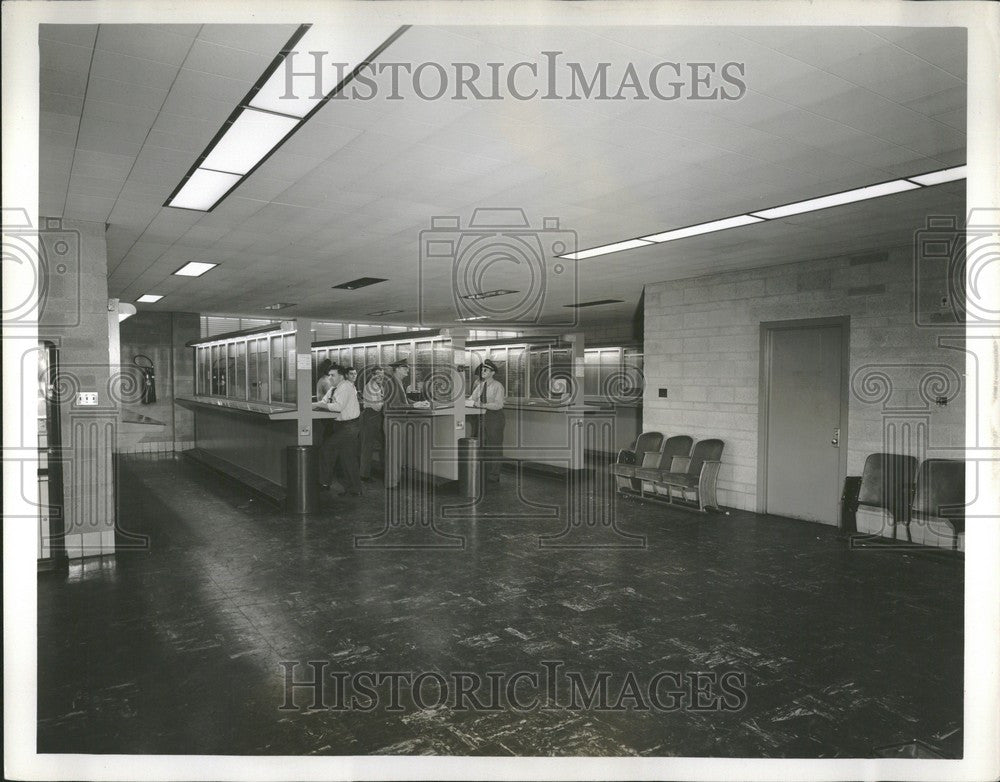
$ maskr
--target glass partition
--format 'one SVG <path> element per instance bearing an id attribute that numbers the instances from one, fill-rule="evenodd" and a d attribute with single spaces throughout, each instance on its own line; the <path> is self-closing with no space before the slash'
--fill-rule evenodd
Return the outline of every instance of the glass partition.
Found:
<path id="1" fill-rule="evenodd" d="M 387 369 L 391 363 L 407 359 L 411 368 L 407 390 L 412 400 L 428 400 L 436 407 L 452 405 L 453 382 L 441 382 L 446 375 L 450 377 L 454 354 L 450 337 L 439 335 L 427 335 L 394 340 L 381 337 L 368 342 L 360 342 L 342 345 L 319 345 L 312 348 L 314 372 L 314 384 L 318 379 L 318 365 L 325 357 L 339 365 L 352 367 L 358 371 L 357 384 L 360 390 L 376 365 Z"/>
<path id="2" fill-rule="evenodd" d="M 571 398 L 574 385 L 580 381 L 574 373 L 573 348 L 565 343 L 479 345 L 466 349 L 460 360 L 465 382 L 466 394 L 470 393 L 475 380 L 474 372 L 485 359 L 491 359 L 498 367 L 497 379 L 504 385 L 509 400 L 534 400 L 558 403 Z M 640 348 L 609 347 L 584 349 L 583 397 L 593 402 L 603 401 L 616 404 L 641 402 L 643 391 L 643 354 Z"/>
<path id="3" fill-rule="evenodd" d="M 295 333 L 287 333 L 282 336 L 283 345 L 282 352 L 284 358 L 283 367 L 282 401 L 296 402 L 297 382 L 297 375 L 295 345 Z"/>
<path id="4" fill-rule="evenodd" d="M 643 363 L 643 352 L 638 348 L 606 347 L 584 350 L 585 364 L 584 391 L 585 397 L 596 402 L 604 401 L 614 403 L 638 402 L 642 399 L 644 386 Z"/>
<path id="5" fill-rule="evenodd" d="M 296 401 L 296 379 L 294 347 L 295 332 L 283 332 L 278 334 L 233 336 L 214 343 L 195 346 L 196 388 L 197 395 L 214 396 L 243 401 L 272 402 L 295 405 Z"/>

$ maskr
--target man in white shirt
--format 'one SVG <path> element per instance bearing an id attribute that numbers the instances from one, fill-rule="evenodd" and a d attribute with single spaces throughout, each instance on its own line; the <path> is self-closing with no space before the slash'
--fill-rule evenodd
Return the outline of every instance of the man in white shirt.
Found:
<path id="1" fill-rule="evenodd" d="M 482 457 L 487 467 L 487 481 L 500 482 L 502 462 L 502 446 L 504 437 L 505 421 L 504 407 L 505 401 L 505 389 L 501 382 L 495 378 L 499 368 L 492 360 L 486 359 L 477 370 L 478 380 L 466 401 L 466 406 L 483 410 L 469 435 L 479 438 Z"/>
<path id="2" fill-rule="evenodd" d="M 341 495 L 360 496 L 362 491 L 359 473 L 358 454 L 358 443 L 360 410 L 356 388 L 345 377 L 346 370 L 338 367 L 330 373 L 332 386 L 319 405 L 336 414 L 336 418 L 330 421 L 330 432 L 321 446 L 324 458 L 320 461 L 325 467 L 325 473 L 320 476 L 321 485 L 328 487 L 332 481 L 334 469 L 338 463 L 345 478 L 345 485 Z"/>

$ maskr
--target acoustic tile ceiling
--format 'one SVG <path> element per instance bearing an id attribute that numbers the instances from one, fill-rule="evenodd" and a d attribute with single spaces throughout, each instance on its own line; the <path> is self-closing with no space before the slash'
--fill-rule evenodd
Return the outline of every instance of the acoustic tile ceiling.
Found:
<path id="1" fill-rule="evenodd" d="M 148 292 L 165 296 L 140 308 L 259 315 L 273 302 L 294 302 L 287 315 L 370 322 L 372 311 L 402 310 L 387 321 L 415 323 L 421 307 L 431 320 L 452 321 L 452 263 L 439 259 L 421 264 L 421 237 L 435 216 L 454 216 L 464 228 L 477 208 L 521 208 L 541 237 L 545 218 L 555 218 L 582 249 L 965 163 L 966 51 L 964 30 L 951 28 L 411 27 L 380 56 L 382 61 L 457 63 L 544 63 L 546 50 L 589 71 L 606 61 L 619 76 L 629 62 L 643 75 L 662 62 L 744 62 L 747 93 L 739 100 L 576 100 L 423 100 L 411 90 L 402 100 L 380 97 L 330 101 L 209 214 L 162 206 L 298 25 L 43 25 L 41 29 L 40 214 L 107 223 L 109 294 L 129 302 Z M 585 322 L 631 317 L 645 283 L 906 244 L 930 214 L 963 214 L 963 180 L 856 204 L 570 263 L 561 282 L 547 287 L 543 305 L 548 312 L 576 312 Z M 520 290 L 533 284 L 525 267 L 507 264 L 482 286 Z M 189 260 L 220 264 L 200 279 L 171 275 Z M 388 281 L 352 292 L 330 287 L 362 275 Z M 621 299 L 621 304 L 568 311 L 576 300 Z M 561 69 L 560 93 L 570 92 Z"/>

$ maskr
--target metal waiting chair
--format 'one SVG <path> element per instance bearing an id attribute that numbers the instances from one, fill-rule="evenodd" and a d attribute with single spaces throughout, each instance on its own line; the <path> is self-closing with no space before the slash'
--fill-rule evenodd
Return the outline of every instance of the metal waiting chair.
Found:
<path id="1" fill-rule="evenodd" d="M 648 454 L 656 454 L 660 451 L 663 441 L 663 433 L 650 431 L 642 433 L 637 437 L 630 449 L 623 449 L 619 451 L 616 461 L 612 466 L 611 472 L 615 479 L 617 491 L 622 492 L 629 489 L 636 491 L 640 489 L 634 475 L 635 469 L 644 463 Z"/>
<path id="2" fill-rule="evenodd" d="M 666 496 L 668 502 L 673 503 L 675 491 L 679 492 L 679 499 L 688 500 L 688 494 L 692 493 L 700 511 L 704 512 L 709 508 L 719 510 L 716 493 L 717 481 L 724 445 L 722 440 L 713 438 L 699 441 L 694 447 L 689 457 L 675 457 L 669 470 L 650 468 L 637 468 L 635 474 L 642 488 L 647 481 L 652 484 L 655 494 Z M 641 488 L 641 495 L 646 497 L 645 490 Z"/>
<path id="3" fill-rule="evenodd" d="M 900 525 L 905 527 L 909 538 L 910 507 L 913 499 L 918 461 L 914 456 L 886 453 L 874 453 L 867 457 L 863 468 L 857 502 L 856 526 L 859 533 L 872 533 L 895 538 Z"/>
<path id="4" fill-rule="evenodd" d="M 676 435 L 666 439 L 661 450 L 658 454 L 649 454 L 644 464 L 636 467 L 652 468 L 669 472 L 675 467 L 674 459 L 690 457 L 691 449 L 694 441 L 692 437 L 685 435 Z M 637 477 L 638 490 L 640 494 L 648 489 L 652 490 L 648 483 L 644 486 Z M 678 471 L 681 466 L 677 466 Z"/>
<path id="5" fill-rule="evenodd" d="M 921 464 L 917 475 L 915 496 L 913 500 L 910 526 L 913 534 L 913 542 L 929 545 L 964 550 L 965 517 L 965 462 L 961 460 L 939 459 L 927 459 Z"/>

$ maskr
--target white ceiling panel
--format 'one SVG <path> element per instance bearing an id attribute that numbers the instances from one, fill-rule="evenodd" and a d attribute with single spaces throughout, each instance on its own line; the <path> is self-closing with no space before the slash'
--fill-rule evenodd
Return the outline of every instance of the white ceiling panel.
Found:
<path id="1" fill-rule="evenodd" d="M 84 109 L 83 118 L 87 120 L 94 120 L 141 127 L 146 130 L 151 128 L 157 117 L 157 108 L 146 108 L 126 103 L 108 102 L 88 98 Z"/>
<path id="2" fill-rule="evenodd" d="M 111 197 L 101 197 L 91 194 L 71 193 L 67 195 L 64 217 L 79 220 L 99 222 L 106 222 L 109 215 L 115 204 L 115 199 Z"/>
<path id="3" fill-rule="evenodd" d="M 123 178 L 127 176 L 134 161 L 134 156 L 100 152 L 90 150 L 76 149 L 74 164 L 78 166 L 85 166 L 93 170 L 88 172 L 80 172 L 90 176 L 98 176 L 96 171 L 103 171 L 107 173 L 107 177 L 103 176 L 99 178 Z"/>
<path id="4" fill-rule="evenodd" d="M 964 81 L 966 77 L 967 63 L 967 36 L 964 28 L 916 28 L 894 27 L 868 27 L 869 32 L 922 59 L 937 66 L 952 75 Z"/>
<path id="5" fill-rule="evenodd" d="M 607 61 L 612 89 L 630 61 L 642 72 L 664 59 L 698 62 L 744 60 L 749 93 L 738 101 L 533 101 L 422 100 L 404 83 L 405 100 L 331 100 L 210 214 L 163 207 L 163 203 L 295 29 L 294 25 L 117 26 L 42 31 L 41 205 L 51 213 L 110 223 L 108 238 L 111 294 L 170 293 L 152 309 L 251 313 L 277 298 L 301 303 L 296 311 L 333 319 L 384 309 L 403 309 L 415 317 L 421 234 L 436 216 L 454 215 L 466 229 L 476 207 L 521 207 L 533 229 L 552 216 L 586 248 L 964 162 L 964 43 L 950 31 L 849 28 L 411 28 L 383 54 L 383 61 L 490 62 L 540 61 L 542 50 L 558 50 L 588 71 Z M 929 212 L 961 207 L 961 182 L 953 190 L 931 189 L 627 252 L 578 265 L 582 292 L 595 299 L 612 292 L 626 303 L 579 314 L 586 319 L 632 316 L 643 282 L 783 262 L 907 241 Z M 223 265 L 201 279 L 181 281 L 170 273 L 187 260 L 213 260 Z M 351 294 L 328 287 L 363 274 L 389 277 L 391 282 Z M 427 273 L 438 279 L 430 304 L 444 312 L 449 303 L 450 264 Z M 569 90 L 569 72 L 557 75 L 559 90 Z"/>
<path id="6" fill-rule="evenodd" d="M 785 27 L 748 27 L 741 30 L 739 35 L 821 69 L 829 70 L 830 64 L 859 56 L 874 51 L 885 50 L 884 40 L 877 37 L 864 28 L 848 27 L 803 28 L 792 30 Z"/>
<path id="7" fill-rule="evenodd" d="M 102 24 L 97 35 L 96 48 L 176 66 L 180 66 L 186 57 L 199 30 L 199 25 L 162 25 Z"/>
<path id="8" fill-rule="evenodd" d="M 880 49 L 844 59 L 830 65 L 827 70 L 859 86 L 864 87 L 896 102 L 903 103 L 950 88 L 963 87 L 963 81 L 913 54 L 901 55 L 897 52 Z"/>
<path id="9" fill-rule="evenodd" d="M 102 152 L 137 155 L 145 140 L 148 128 L 138 125 L 129 125 L 93 119 L 85 119 L 81 124 L 77 145 L 80 149 Z"/>
<path id="10" fill-rule="evenodd" d="M 79 126 L 80 118 L 66 114 L 60 114 L 48 112 L 41 112 L 39 118 L 40 129 L 44 132 L 48 131 L 57 134 L 62 134 L 66 136 L 66 144 L 71 145 L 75 145 L 75 136 Z"/>
<path id="11" fill-rule="evenodd" d="M 75 71 L 61 70 L 50 68 L 41 68 L 40 73 L 40 82 L 41 90 L 56 93 L 83 98 L 85 94 L 88 78 L 88 73 L 86 69 Z"/>
<path id="12" fill-rule="evenodd" d="M 41 112 L 47 112 L 59 114 L 65 114 L 78 117 L 82 114 L 84 101 L 82 96 L 74 96 L 45 91 L 40 92 L 39 108 Z"/>
<path id="13" fill-rule="evenodd" d="M 55 41 L 45 38 L 39 38 L 39 50 L 40 60 L 47 69 L 86 73 L 89 69 L 94 49 L 90 46 L 80 46 L 63 42 Z"/>
<path id="14" fill-rule="evenodd" d="M 179 96 L 183 99 L 195 101 L 204 100 L 214 101 L 228 105 L 233 109 L 240 103 L 255 80 L 258 74 L 250 73 L 243 80 L 203 73 L 185 68 L 181 68 L 170 92 Z"/>
<path id="15" fill-rule="evenodd" d="M 92 49 L 97 33 L 98 25 L 57 24 L 39 24 L 39 38 L 52 41 L 80 46 Z"/>
<path id="16" fill-rule="evenodd" d="M 297 29 L 298 25 L 210 24 L 202 27 L 198 37 L 201 40 L 238 50 L 274 57 Z"/>
<path id="17" fill-rule="evenodd" d="M 121 189 L 121 183 L 106 180 L 80 176 L 75 173 L 70 178 L 68 188 L 69 194 L 90 195 L 102 198 L 113 199 L 117 198 Z"/>
<path id="18" fill-rule="evenodd" d="M 273 60 L 276 52 L 264 55 L 215 44 L 199 38 L 193 44 L 184 62 L 184 68 L 209 74 L 244 81 L 256 82 Z"/>
<path id="19" fill-rule="evenodd" d="M 236 106 L 235 102 L 231 103 L 207 98 L 195 98 L 172 88 L 160 112 L 161 117 L 171 117 L 177 120 L 193 119 L 199 122 L 206 122 L 214 126 L 217 132 L 228 118 Z"/>
<path id="20" fill-rule="evenodd" d="M 178 70 L 177 66 L 164 63 L 142 57 L 137 57 L 97 48 L 94 53 L 91 76 L 115 82 L 122 82 L 147 88 L 151 90 L 167 92 L 171 86 Z"/>

